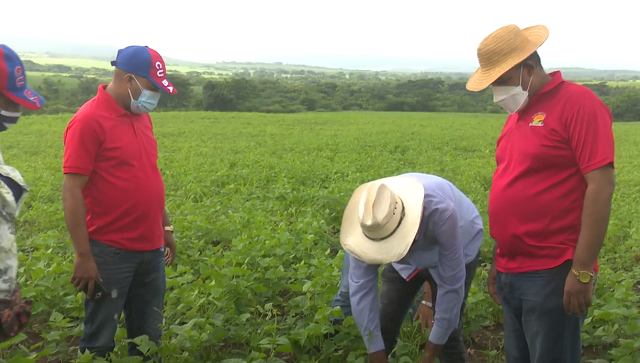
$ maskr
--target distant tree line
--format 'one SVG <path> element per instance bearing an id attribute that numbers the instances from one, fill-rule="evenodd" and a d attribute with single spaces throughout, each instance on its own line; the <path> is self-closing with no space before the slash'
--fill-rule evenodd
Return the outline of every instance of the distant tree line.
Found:
<path id="1" fill-rule="evenodd" d="M 394 74 L 379 72 L 323 72 L 284 70 L 287 74 L 272 70 L 239 71 L 215 78 L 202 76 L 202 72 L 176 73 L 167 75 L 179 92 L 175 95 L 161 97 L 158 111 L 197 110 L 211 111 L 285 113 L 355 110 L 380 111 L 424 112 L 503 113 L 502 109 L 493 102 L 490 90 L 477 93 L 466 91 L 464 75 L 437 75 L 424 73 L 404 74 Z M 41 65 L 28 61 L 24 63 L 29 72 L 46 72 L 45 76 L 35 82 L 33 87 L 46 98 L 46 105 L 40 113 L 52 113 L 75 112 L 79 106 L 95 95 L 99 84 L 108 82 L 112 70 L 93 68 L 76 68 L 59 65 Z M 640 121 L 640 87 L 626 86 L 611 86 L 605 82 L 584 84 L 594 91 L 611 108 L 615 121 Z M 68 77 L 56 77 L 50 73 L 64 74 Z"/>

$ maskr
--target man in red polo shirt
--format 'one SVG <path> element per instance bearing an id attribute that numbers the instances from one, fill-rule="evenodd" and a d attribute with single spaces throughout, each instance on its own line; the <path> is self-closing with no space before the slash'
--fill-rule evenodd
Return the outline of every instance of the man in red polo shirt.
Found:
<path id="1" fill-rule="evenodd" d="M 154 50 L 145 46 L 131 46 L 119 50 L 115 61 L 111 63 L 115 68 L 112 80 L 108 85 L 100 85 L 96 96 L 83 105 L 70 121 L 64 134 L 63 197 L 65 219 L 75 250 L 74 272 L 70 282 L 78 289 L 86 292 L 84 329 L 79 346 L 81 352 L 88 351 L 99 357 L 104 357 L 115 348 L 114 337 L 120 315 L 123 310 L 129 339 L 147 334 L 156 344 L 160 343 L 163 305 L 166 285 L 165 266 L 170 265 L 175 257 L 175 243 L 165 207 L 165 193 L 163 181 L 157 164 L 158 150 L 149 113 L 156 106 L 162 91 L 173 95 L 177 92 L 166 78 L 166 69 L 162 57 Z M 142 355 L 135 345 L 130 342 L 128 355 Z"/>
<path id="2" fill-rule="evenodd" d="M 477 52 L 480 68 L 468 79 L 467 90 L 480 91 L 491 85 L 495 101 L 510 114 L 497 141 L 496 164 L 488 206 L 490 232 L 495 241 L 494 262 L 489 275 L 489 291 L 494 300 L 503 307 L 505 351 L 508 363 L 547 363 L 552 362 L 579 363 L 581 359 L 581 330 L 587 311 L 591 304 L 597 268 L 597 258 L 607 231 L 614 188 L 614 145 L 611 111 L 594 93 L 584 86 L 565 81 L 559 71 L 546 74 L 537 51 L 548 37 L 548 29 L 541 25 L 521 29 L 515 25 L 508 25 L 493 32 L 480 43 Z"/>

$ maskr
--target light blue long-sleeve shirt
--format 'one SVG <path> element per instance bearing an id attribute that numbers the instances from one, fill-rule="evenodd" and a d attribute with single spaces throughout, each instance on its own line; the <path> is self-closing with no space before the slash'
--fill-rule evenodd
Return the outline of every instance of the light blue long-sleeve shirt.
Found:
<path id="1" fill-rule="evenodd" d="M 391 264 L 408 282 L 419 270 L 428 269 L 437 284 L 435 321 L 429 339 L 433 344 L 443 345 L 458 324 L 464 295 L 464 286 L 466 275 L 465 265 L 473 260 L 479 251 L 483 238 L 483 224 L 481 216 L 472 201 L 450 182 L 438 176 L 418 173 L 402 174 L 413 177 L 422 182 L 425 190 L 423 216 L 414 242 L 406 256 L 401 260 Z M 380 265 L 368 264 L 351 255 L 350 260 L 349 280 L 350 298 L 354 319 L 364 340 L 369 354 L 385 349 L 380 330 L 378 291 L 378 270 Z"/>

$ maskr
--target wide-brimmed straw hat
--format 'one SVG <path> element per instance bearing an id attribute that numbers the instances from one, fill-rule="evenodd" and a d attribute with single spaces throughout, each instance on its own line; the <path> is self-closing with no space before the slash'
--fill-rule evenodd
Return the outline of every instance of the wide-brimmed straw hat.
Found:
<path id="1" fill-rule="evenodd" d="M 484 38 L 478 47 L 477 52 L 478 61 L 480 66 L 472 75 L 465 86 L 470 91 L 478 92 L 483 90 L 489 86 L 507 71 L 521 62 L 536 51 L 546 40 L 549 35 L 549 31 L 547 27 L 543 25 L 538 25 L 529 27 L 522 29 L 515 25 L 511 24 L 500 28 Z"/>
<path id="2" fill-rule="evenodd" d="M 385 264 L 401 260 L 408 252 L 415 238 L 420 225 L 423 212 L 424 194 L 424 188 L 421 182 L 414 178 L 406 176 L 396 176 L 381 179 L 364 184 L 357 188 L 350 199 L 343 215 L 340 238 L 341 244 L 345 251 L 362 261 L 371 264 Z"/>

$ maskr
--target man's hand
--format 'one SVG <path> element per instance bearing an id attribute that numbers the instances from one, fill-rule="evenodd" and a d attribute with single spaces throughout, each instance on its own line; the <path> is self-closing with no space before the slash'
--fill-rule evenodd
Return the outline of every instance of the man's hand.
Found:
<path id="1" fill-rule="evenodd" d="M 421 327 L 423 335 L 427 326 L 430 330 L 433 328 L 434 320 L 434 314 L 435 316 L 434 310 L 424 304 L 421 303 L 418 308 L 416 313 L 414 317 L 414 322 L 419 318 L 421 322 Z"/>
<path id="2" fill-rule="evenodd" d="M 576 276 L 572 273 L 570 271 L 565 282 L 564 295 L 564 299 L 563 299 L 565 310 L 569 315 L 581 316 L 585 314 L 592 303 L 593 285 L 593 280 L 587 283 L 580 282 Z"/>
<path id="3" fill-rule="evenodd" d="M 173 234 L 169 231 L 165 231 L 164 235 L 164 239 L 165 253 L 164 251 L 165 259 L 165 265 L 170 266 L 173 262 L 175 258 L 176 254 L 176 245 Z"/>
<path id="4" fill-rule="evenodd" d="M 94 259 L 92 255 L 76 255 L 74 264 L 73 274 L 70 281 L 80 292 L 87 286 L 87 296 L 93 296 L 94 282 L 97 281 L 102 281 L 100 276 Z"/>
<path id="5" fill-rule="evenodd" d="M 381 350 L 370 354 L 369 353 L 370 363 L 388 363 L 388 359 L 386 356 L 385 350 Z"/>
<path id="6" fill-rule="evenodd" d="M 436 358 L 440 356 L 443 346 L 444 345 L 437 345 L 431 342 L 432 341 L 427 341 L 423 355 L 421 359 L 420 363 L 435 363 Z"/>
<path id="7" fill-rule="evenodd" d="M 420 361 L 420 363 L 435 363 L 436 361 L 436 357 L 433 355 L 428 353 L 424 353 Z"/>
<path id="8" fill-rule="evenodd" d="M 497 284 L 497 271 L 494 263 L 492 265 L 489 271 L 488 280 L 488 290 L 491 297 L 496 304 L 500 306 L 501 302 L 498 296 L 496 284 Z"/>

